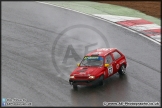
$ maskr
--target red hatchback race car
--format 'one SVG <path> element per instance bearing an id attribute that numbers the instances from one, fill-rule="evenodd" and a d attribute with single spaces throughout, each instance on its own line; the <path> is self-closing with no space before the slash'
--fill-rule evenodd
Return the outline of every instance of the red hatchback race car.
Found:
<path id="1" fill-rule="evenodd" d="M 70 75 L 69 83 L 72 85 L 73 85 L 73 89 L 77 89 L 77 85 L 92 85 L 98 83 L 100 84 L 98 85 L 103 85 L 104 80 L 109 77 L 118 72 L 120 75 L 124 75 L 126 71 L 127 63 L 126 58 L 118 49 L 114 48 L 99 48 L 101 49 L 97 49 L 89 53 L 85 56 L 84 57 L 80 64 L 78 64 L 78 66 Z"/>

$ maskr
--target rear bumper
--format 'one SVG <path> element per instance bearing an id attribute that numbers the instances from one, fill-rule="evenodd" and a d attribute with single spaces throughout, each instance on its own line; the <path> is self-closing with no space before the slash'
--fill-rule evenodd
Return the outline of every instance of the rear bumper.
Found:
<path id="1" fill-rule="evenodd" d="M 90 80 L 80 80 L 74 79 L 76 80 L 70 79 L 69 80 L 70 85 L 92 85 L 98 83 L 100 80 L 100 78 L 96 78 L 98 79 Z"/>

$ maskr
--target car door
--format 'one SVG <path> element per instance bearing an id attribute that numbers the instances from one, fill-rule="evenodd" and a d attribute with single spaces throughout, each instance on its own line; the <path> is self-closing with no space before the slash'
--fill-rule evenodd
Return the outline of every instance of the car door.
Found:
<path id="1" fill-rule="evenodd" d="M 112 75 L 114 72 L 114 64 L 113 59 L 111 54 L 108 54 L 105 58 L 105 63 L 110 65 L 107 67 L 107 70 L 108 74 L 107 72 L 108 76 L 108 77 Z"/>
<path id="2" fill-rule="evenodd" d="M 120 68 L 120 64 L 119 63 L 122 58 L 122 56 L 118 51 L 114 51 L 112 54 L 113 62 L 114 66 L 113 64 L 114 68 L 114 73 L 118 72 L 119 68 Z"/>

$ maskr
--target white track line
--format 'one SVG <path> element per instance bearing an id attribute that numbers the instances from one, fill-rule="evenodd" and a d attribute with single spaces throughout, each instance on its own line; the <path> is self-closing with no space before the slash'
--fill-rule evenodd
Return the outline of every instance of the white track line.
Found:
<path id="1" fill-rule="evenodd" d="M 126 27 L 120 25 L 113 22 L 99 17 L 92 15 L 81 12 L 67 8 L 56 5 L 44 2 L 35 1 L 38 3 L 40 3 L 45 4 L 57 7 L 68 10 L 79 13 L 89 16 L 95 18 L 108 22 L 117 26 L 121 27 L 130 31 L 136 33 L 141 36 L 146 38 L 158 44 L 159 45 L 161 45 L 161 43 L 151 38 L 136 31 Z"/>

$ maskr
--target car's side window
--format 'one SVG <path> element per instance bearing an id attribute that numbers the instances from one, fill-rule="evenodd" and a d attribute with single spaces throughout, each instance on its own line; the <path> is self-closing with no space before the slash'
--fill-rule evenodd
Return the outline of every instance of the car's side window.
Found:
<path id="1" fill-rule="evenodd" d="M 116 50 L 115 52 L 113 52 L 114 59 L 116 60 L 121 57 L 120 52 L 119 54 Z"/>
<path id="2" fill-rule="evenodd" d="M 110 55 L 106 56 L 105 63 L 107 64 L 111 64 L 113 60 L 112 59 L 111 55 L 109 54 Z"/>

